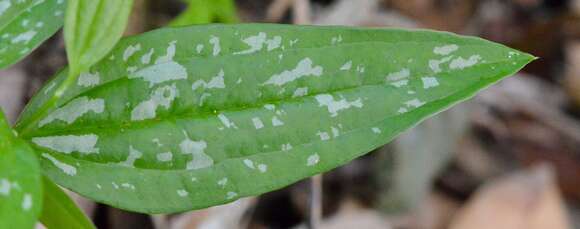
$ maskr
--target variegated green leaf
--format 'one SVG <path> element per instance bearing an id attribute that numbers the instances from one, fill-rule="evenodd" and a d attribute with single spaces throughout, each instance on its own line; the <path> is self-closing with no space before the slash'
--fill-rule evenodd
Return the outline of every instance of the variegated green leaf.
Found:
<path id="1" fill-rule="evenodd" d="M 65 0 L 0 0 L 0 69 L 8 67 L 25 57 L 43 42 L 59 30 L 62 26 L 65 7 Z"/>
<path id="2" fill-rule="evenodd" d="M 161 29 L 122 40 L 108 57 L 83 74 L 57 101 L 55 108 L 44 104 L 66 77 L 67 72 L 63 71 L 36 96 L 23 114 L 17 127 L 23 137 L 31 142 L 41 154 L 43 169 L 54 181 L 92 199 L 129 210 L 153 213 L 182 211 L 207 207 L 274 190 L 309 176 L 335 168 L 388 142 L 404 130 L 460 101 L 467 99 L 486 87 L 517 71 L 534 58 L 529 55 L 485 40 L 431 31 L 409 31 L 394 29 L 366 29 L 342 27 L 315 27 L 251 24 L 234 26 L 216 25 Z"/>
<path id="3" fill-rule="evenodd" d="M 40 172 L 40 166 L 35 154 L 25 141 L 16 138 L 11 129 L 7 123 L 1 110 L 0 111 L 0 228 L 33 228 L 36 223 L 41 207 L 42 201 L 42 190 Z"/>

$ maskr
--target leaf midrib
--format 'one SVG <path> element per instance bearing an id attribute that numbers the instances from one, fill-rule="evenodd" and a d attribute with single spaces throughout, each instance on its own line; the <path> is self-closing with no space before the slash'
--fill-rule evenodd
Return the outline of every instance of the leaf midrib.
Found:
<path id="1" fill-rule="evenodd" d="M 420 44 L 425 45 L 425 42 L 409 41 L 395 42 L 397 43 L 376 41 L 365 41 L 363 42 L 359 42 L 343 43 L 335 45 L 328 45 L 316 47 L 297 48 L 285 50 L 279 50 L 267 52 L 276 54 L 283 53 L 290 51 L 313 50 L 324 49 L 339 46 L 347 47 L 350 46 L 354 46 L 362 44 L 375 44 L 373 43 L 384 45 L 413 44 Z M 130 80 L 127 74 L 120 77 L 116 78 L 93 87 L 81 91 L 73 96 L 62 96 L 67 98 L 62 104 L 61 106 L 54 107 L 47 115 L 51 113 L 55 110 L 64 106 L 73 100 L 91 93 L 95 91 L 109 86 L 120 81 Z M 190 61 L 198 58 L 206 60 L 209 59 L 213 59 L 210 57 L 190 57 L 186 58 L 176 58 L 177 61 L 182 62 Z M 229 54 L 220 56 L 217 58 L 225 58 L 239 56 L 232 53 L 227 53 Z M 274 103 L 286 100 L 287 98 L 282 99 L 266 101 L 262 104 Z M 355 87 L 346 87 L 335 90 L 332 90 L 324 93 L 335 92 L 341 90 L 346 90 Z M 255 53 L 249 54 L 242 56 L 251 56 L 264 55 L 265 52 L 259 52 Z M 463 47 L 480 47 L 484 45 L 466 45 Z M 34 121 L 37 123 L 32 123 L 23 126 L 36 125 L 42 118 Z M 487 62 L 490 63 L 510 62 L 506 58 L 505 60 L 493 62 Z M 123 67 L 128 67 L 125 61 L 119 65 Z M 427 42 L 434 44 L 446 44 L 442 42 Z M 440 73 L 445 73 L 452 72 L 446 69 Z M 66 74 L 66 71 L 62 70 L 60 74 Z M 28 136 L 28 133 L 20 133 L 24 136 Z M 231 109 L 218 110 L 221 111 L 227 111 Z M 155 64 L 146 67 L 156 66 Z M 364 84 L 356 87 L 364 86 Z M 202 115 L 205 113 L 200 113 L 198 114 Z M 19 127 L 23 125 L 19 123 Z M 253 107 L 251 106 L 245 106 L 248 107 Z"/>
<path id="2" fill-rule="evenodd" d="M 230 113 L 253 109 L 257 109 L 262 107 L 267 104 L 271 104 L 292 103 L 307 98 L 311 98 L 323 94 L 332 94 L 367 87 L 382 86 L 380 85 L 391 87 L 389 84 L 383 83 L 372 83 L 370 84 L 363 84 L 356 86 L 345 87 L 312 94 L 306 96 L 294 98 L 288 97 L 282 99 L 264 100 L 259 103 L 251 104 L 241 107 L 231 107 L 219 110 L 215 113 L 210 111 L 204 112 L 191 112 L 193 108 L 183 112 L 169 116 L 162 116 L 152 119 L 137 121 L 126 120 L 110 124 L 112 122 L 107 122 L 108 125 L 102 125 L 98 124 L 94 125 L 83 125 L 82 127 L 68 128 L 63 131 L 56 130 L 43 132 L 43 134 L 34 136 L 28 135 L 22 135 L 22 137 L 27 139 L 33 137 L 57 135 L 60 133 L 83 132 L 83 130 L 92 130 L 116 128 L 121 129 L 124 127 L 130 128 L 132 123 L 137 123 L 145 125 L 161 122 L 170 119 L 186 119 L 194 117 L 196 119 L 204 119 L 215 118 L 218 113 L 223 113 L 225 112 Z M 505 59 L 500 61 L 488 62 L 484 64 L 477 64 L 478 67 L 495 65 L 507 62 L 513 62 L 513 60 Z M 86 93 L 83 93 L 71 98 L 69 102 L 76 98 L 84 96 Z M 131 80 L 125 77 L 120 78 L 114 80 L 116 81 L 123 80 Z M 452 72 L 453 71 L 445 70 L 439 73 L 439 74 Z"/>
<path id="3" fill-rule="evenodd" d="M 119 125 L 114 124 L 110 125 L 92 126 L 88 128 L 80 128 L 72 129 L 72 131 L 67 131 L 68 133 L 77 131 L 78 130 L 99 129 L 106 128 L 108 129 L 113 128 L 121 128 L 122 124 L 129 124 L 133 122 L 126 122 Z M 439 97 L 430 101 L 429 104 L 435 103 L 443 100 L 448 97 L 473 91 L 473 87 L 469 87 L 465 89 L 460 90 L 450 95 Z M 98 162 L 79 158 L 68 155 L 75 160 L 81 161 L 114 167 L 119 166 L 112 162 Z M 498 78 L 498 75 L 505 75 L 503 74 L 499 73 L 491 77 L 484 77 L 480 83 L 488 85 L 503 78 Z M 370 84 L 356 87 L 352 87 L 345 89 L 336 90 L 332 92 L 324 92 L 327 93 L 331 93 L 367 87 L 386 86 L 390 86 L 383 84 Z M 366 128 L 373 125 L 363 126 L 345 130 L 341 136 L 347 135 L 355 131 Z M 172 120 L 177 118 L 156 119 L 149 120 L 142 122 L 137 123 L 155 123 Z M 161 171 L 190 171 L 185 169 L 147 169 L 134 167 L 138 169 Z M 302 98 L 311 97 L 316 95 L 308 95 L 308 96 L 286 100 L 279 100 L 286 103 L 291 103 Z M 313 144 L 322 140 L 315 140 L 311 141 L 308 141 L 301 143 L 295 145 L 302 146 Z M 268 151 L 256 153 L 251 155 L 266 154 L 284 152 L 279 150 L 277 151 Z M 506 61 L 498 61 L 479 65 L 477 66 L 485 66 L 498 64 Z M 386 117 L 377 123 L 385 122 L 383 121 L 400 115 L 399 114 L 393 114 Z M 235 159 L 241 157 L 231 157 L 214 164 L 213 167 L 226 161 Z M 52 151 L 40 148 L 33 144 L 30 144 L 36 149 L 43 151 Z M 416 112 L 424 107 L 422 107 L 411 111 L 408 113 Z M 127 125 L 127 129 L 131 128 L 131 125 Z M 518 63 L 525 61 L 523 60 L 518 60 Z M 63 133 L 58 131 L 50 133 Z M 263 104 L 260 106 L 252 107 L 255 108 L 263 106 Z"/>
<path id="4" fill-rule="evenodd" d="M 429 102 L 429 104 L 437 103 L 443 101 L 447 98 L 452 97 L 463 95 L 468 93 L 475 94 L 474 88 L 476 89 L 481 87 L 472 86 L 456 92 L 450 95 L 440 97 Z M 76 161 L 79 161 L 94 164 L 101 166 L 113 168 L 117 168 L 120 166 L 114 162 L 98 162 L 74 157 L 67 155 L 69 159 L 70 158 Z M 343 137 L 353 133 L 352 132 L 367 128 L 384 122 L 386 120 L 398 116 L 397 114 L 388 116 L 381 120 L 369 125 L 362 127 L 353 128 L 349 130 L 343 131 L 340 137 Z M 504 79 L 500 75 L 505 75 L 507 74 L 498 73 L 492 77 L 487 77 L 482 81 L 478 83 L 484 85 L 488 86 L 499 80 Z M 148 171 L 177 172 L 190 172 L 196 170 L 178 169 L 152 169 L 133 167 L 132 169 Z M 212 165 L 212 167 L 219 167 L 219 165 L 231 160 L 235 160 L 244 157 L 242 156 L 238 157 L 230 157 Z M 279 150 L 277 151 L 269 151 L 252 154 L 252 156 L 267 154 L 278 153 L 283 153 L 284 151 Z M 298 146 L 305 146 L 313 144 L 322 140 L 315 140 L 313 141 L 308 141 L 296 145 Z M 424 106 L 404 114 L 410 114 L 418 112 L 423 112 L 421 111 L 428 108 Z M 33 144 L 31 144 L 33 148 L 38 149 L 42 151 L 48 151 L 40 148 Z M 464 100 L 462 99 L 455 102 L 454 103 L 458 103 Z M 375 85 L 364 85 L 367 86 L 376 86 L 380 84 Z M 465 98 L 470 97 L 468 95 L 464 96 Z M 57 154 L 62 156 L 60 153 L 56 152 Z M 515 73 L 519 70 L 514 70 Z M 485 86 L 480 89 L 485 89 Z M 448 105 L 450 107 L 453 103 Z M 335 138 L 330 141 L 336 140 Z M 491 63 L 485 65 L 491 65 Z M 55 154 L 51 151 L 50 153 Z M 524 62 L 520 60 L 519 62 Z"/>

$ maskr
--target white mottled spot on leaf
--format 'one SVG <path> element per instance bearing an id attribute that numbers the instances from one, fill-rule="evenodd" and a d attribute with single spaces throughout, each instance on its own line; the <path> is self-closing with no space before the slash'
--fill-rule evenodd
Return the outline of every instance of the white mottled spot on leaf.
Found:
<path id="1" fill-rule="evenodd" d="M 173 157 L 173 153 L 171 152 L 166 152 L 162 153 L 158 153 L 156 156 L 157 160 L 163 162 L 167 162 L 172 161 Z"/>
<path id="2" fill-rule="evenodd" d="M 153 138 L 155 139 L 152 139 L 153 144 L 154 143 L 159 147 L 163 146 L 163 145 L 159 139 L 157 138 Z"/>
<path id="3" fill-rule="evenodd" d="M 426 89 L 439 86 L 439 82 L 438 82 L 437 78 L 433 77 L 422 77 L 423 87 L 425 89 Z"/>
<path id="4" fill-rule="evenodd" d="M 352 67 L 353 62 L 351 61 L 346 62 L 344 65 L 341 66 L 340 70 L 345 71 L 350 70 Z"/>
<path id="5" fill-rule="evenodd" d="M 433 72 L 438 73 L 442 71 L 441 67 L 440 65 L 444 63 L 449 62 L 452 58 L 452 56 L 449 56 L 439 60 L 429 60 L 429 66 Z"/>
<path id="6" fill-rule="evenodd" d="M 386 78 L 387 81 L 397 81 L 402 80 L 409 77 L 410 75 L 410 70 L 406 68 L 403 69 L 397 72 L 391 73 L 388 74 Z"/>
<path id="7" fill-rule="evenodd" d="M 98 85 L 100 82 L 100 75 L 97 71 L 96 73 L 84 72 L 86 73 L 81 73 L 78 79 L 78 84 L 79 86 L 88 87 Z"/>
<path id="8" fill-rule="evenodd" d="M 232 128 L 236 129 L 238 128 L 235 123 L 231 121 L 223 114 L 219 114 L 218 117 L 222 123 L 226 128 Z"/>
<path id="9" fill-rule="evenodd" d="M 271 51 L 280 47 L 282 42 L 282 38 L 279 36 L 275 36 L 274 38 L 267 40 L 266 39 L 267 49 L 269 51 Z"/>
<path id="10" fill-rule="evenodd" d="M 447 45 L 439 47 L 435 47 L 433 51 L 435 54 L 442 55 L 448 55 L 457 50 L 458 50 L 459 46 L 453 44 L 451 45 Z"/>
<path id="11" fill-rule="evenodd" d="M 317 134 L 320 138 L 322 141 L 326 141 L 330 139 L 330 135 L 326 132 L 320 132 L 320 130 Z"/>
<path id="12" fill-rule="evenodd" d="M 129 79 L 141 78 L 145 81 L 149 82 L 149 86 L 150 88 L 157 84 L 169 81 L 187 79 L 188 75 L 185 67 L 176 62 L 171 61 L 165 62 L 146 67 L 128 76 Z"/>
<path id="13" fill-rule="evenodd" d="M 423 102 L 418 99 L 414 99 L 406 102 L 405 103 L 406 106 L 411 107 L 418 108 L 424 105 L 426 103 L 424 102 Z"/>
<path id="14" fill-rule="evenodd" d="M 313 166 L 319 163 L 320 161 L 320 156 L 317 154 L 312 154 L 314 155 L 310 155 L 307 159 L 307 161 L 306 165 L 309 166 Z"/>
<path id="15" fill-rule="evenodd" d="M 221 52 L 221 48 L 220 41 L 219 37 L 213 36 L 210 37 L 209 43 L 213 45 L 213 56 L 217 56 Z"/>
<path id="16" fill-rule="evenodd" d="M 181 197 L 187 197 L 189 195 L 189 191 L 188 193 L 187 191 L 183 189 L 179 189 L 178 191 L 177 189 L 177 194 Z"/>
<path id="17" fill-rule="evenodd" d="M 55 110 L 51 113 L 45 118 L 39 122 L 39 128 L 54 121 L 59 120 L 64 122 L 70 124 L 74 123 L 77 119 L 90 112 L 98 114 L 104 112 L 105 106 L 105 101 L 102 99 L 90 99 L 87 97 L 81 97 L 73 100 L 64 106 Z"/>
<path id="18" fill-rule="evenodd" d="M 127 72 L 131 74 L 136 72 L 138 69 L 138 67 L 136 66 L 130 66 L 127 68 Z"/>
<path id="19" fill-rule="evenodd" d="M 194 90 L 194 91 L 199 88 L 211 89 L 218 88 L 222 89 L 225 88 L 224 76 L 225 76 L 223 69 L 218 72 L 217 76 L 213 77 L 209 82 L 207 82 L 203 80 L 198 80 L 192 84 L 192 90 Z"/>
<path id="20" fill-rule="evenodd" d="M 227 186 L 228 178 L 225 177 L 223 178 L 216 183 L 223 188 L 225 188 L 226 184 Z"/>
<path id="21" fill-rule="evenodd" d="M 121 187 L 134 190 L 136 189 L 134 185 L 129 183 L 123 183 L 122 182 Z"/>
<path id="22" fill-rule="evenodd" d="M 32 30 L 20 34 L 12 39 L 11 42 L 12 44 L 21 43 L 26 43 L 30 42 L 30 41 L 37 33 L 38 32 Z"/>
<path id="23" fill-rule="evenodd" d="M 263 32 L 259 32 L 257 36 L 251 36 L 243 40 L 243 42 L 247 44 L 250 48 L 246 50 L 238 52 L 235 52 L 234 55 L 247 54 L 249 54 L 257 52 L 263 49 L 265 44 L 267 47 L 267 51 L 271 51 L 280 47 L 282 42 L 282 38 L 280 36 L 276 36 L 271 39 L 267 39 L 267 34 Z"/>
<path id="24" fill-rule="evenodd" d="M 207 147 L 207 143 L 204 141 L 192 141 L 187 135 L 186 138 L 181 142 L 179 146 L 182 154 L 188 154 L 192 155 L 192 160 L 187 162 L 187 170 L 191 170 L 200 169 L 212 166 L 214 163 L 213 159 L 204 152 Z"/>
<path id="25" fill-rule="evenodd" d="M 226 195 L 226 199 L 230 200 L 231 199 L 235 199 L 233 198 L 237 197 L 238 194 L 235 192 L 228 192 Z"/>
<path id="26" fill-rule="evenodd" d="M 32 207 L 33 204 L 32 197 L 30 194 L 25 194 L 23 198 L 22 205 L 22 209 L 25 211 L 29 211 Z"/>
<path id="27" fill-rule="evenodd" d="M 322 94 L 315 97 L 319 104 L 319 106 L 326 106 L 328 110 L 328 111 L 331 115 L 331 117 L 335 117 L 337 116 L 339 111 L 348 109 L 352 107 L 362 108 L 363 106 L 362 99 L 358 99 L 350 102 L 343 98 L 339 100 L 334 100 L 333 96 L 328 94 Z"/>
<path id="28" fill-rule="evenodd" d="M 409 80 L 402 80 L 398 81 L 397 81 L 390 84 L 398 88 L 408 85 Z"/>
<path id="29" fill-rule="evenodd" d="M 306 58 L 301 60 L 293 70 L 288 70 L 281 72 L 283 73 L 273 75 L 270 79 L 266 81 L 263 85 L 274 85 L 281 86 L 287 83 L 292 82 L 305 76 L 320 76 L 323 74 L 323 70 L 322 66 L 313 66 L 313 62 L 310 58 Z"/>
<path id="30" fill-rule="evenodd" d="M 272 125 L 276 127 L 277 126 L 281 126 L 285 124 L 276 116 L 275 115 L 272 119 Z"/>
<path id="31" fill-rule="evenodd" d="M 379 134 L 382 132 L 378 127 L 373 127 L 372 130 L 374 133 Z"/>
<path id="32" fill-rule="evenodd" d="M 47 153 L 43 153 L 42 156 L 43 157 L 49 160 L 53 163 L 53 165 L 60 169 L 62 172 L 70 176 L 75 176 L 77 172 L 77 169 L 73 166 L 69 165 L 58 160 L 51 155 Z"/>
<path id="33" fill-rule="evenodd" d="M 293 39 L 295 40 L 290 40 L 290 46 L 293 46 L 298 43 L 299 39 Z"/>
<path id="34" fill-rule="evenodd" d="M 338 43 L 342 42 L 343 39 L 341 35 L 334 37 L 331 39 L 331 44 L 334 45 L 338 44 Z"/>
<path id="35" fill-rule="evenodd" d="M 157 64 L 168 62 L 172 62 L 176 52 L 176 45 L 177 41 L 173 41 L 169 42 L 168 46 L 166 49 L 166 54 L 163 56 L 158 57 L 155 62 Z"/>
<path id="36" fill-rule="evenodd" d="M 5 13 L 5 11 L 11 7 L 12 5 L 10 0 L 2 0 L 4 1 L 0 1 L 0 16 Z"/>
<path id="37" fill-rule="evenodd" d="M 143 101 L 132 110 L 131 115 L 131 121 L 137 121 L 155 118 L 156 116 L 156 111 L 159 106 L 169 109 L 172 102 L 179 96 L 179 92 L 174 83 L 173 85 L 169 86 L 169 85 L 162 87 L 156 89 L 152 94 L 149 100 Z"/>
<path id="38" fill-rule="evenodd" d="M 294 92 L 292 97 L 294 98 L 306 96 L 308 93 L 308 87 L 300 87 L 302 88 L 297 88 Z"/>
<path id="39" fill-rule="evenodd" d="M 339 129 L 335 127 L 331 127 L 331 131 L 333 135 L 333 137 L 337 137 L 341 134 L 340 133 Z"/>
<path id="40" fill-rule="evenodd" d="M 134 164 L 136 160 L 141 158 L 143 154 L 142 153 L 131 146 L 129 148 L 129 154 L 126 160 L 120 163 L 121 165 L 129 167 L 134 167 Z"/>
<path id="41" fill-rule="evenodd" d="M 449 67 L 452 69 L 462 69 L 473 66 L 474 65 L 478 63 L 481 59 L 482 58 L 478 55 L 473 55 L 468 58 L 470 59 L 465 59 L 461 57 L 455 59 L 450 63 Z"/>
<path id="42" fill-rule="evenodd" d="M 265 103 L 264 108 L 268 110 L 273 111 L 275 110 L 275 105 L 271 104 L 266 104 Z"/>
<path id="43" fill-rule="evenodd" d="M 149 64 L 151 61 L 152 55 L 154 54 L 154 50 L 155 49 L 151 48 L 148 53 L 144 54 L 141 58 L 141 60 L 140 58 L 142 64 Z"/>
<path id="44" fill-rule="evenodd" d="M 253 119 L 252 117 L 252 121 L 254 125 L 254 126 L 256 129 L 260 129 L 264 127 L 264 125 L 260 118 L 256 117 L 254 117 Z"/>
<path id="45" fill-rule="evenodd" d="M 293 148 L 291 144 L 289 143 L 285 143 L 287 144 L 283 144 L 281 148 L 283 152 L 284 151 L 288 151 L 292 149 Z"/>
<path id="46" fill-rule="evenodd" d="M 6 196 L 10 195 L 10 192 L 12 187 L 10 181 L 6 179 L 1 179 L 0 182 L 0 195 Z"/>
<path id="47" fill-rule="evenodd" d="M 249 159 L 245 159 L 243 160 L 244 166 L 245 164 L 248 168 L 253 169 L 255 169 L 255 165 L 254 165 L 253 161 L 252 161 Z"/>
<path id="48" fill-rule="evenodd" d="M 136 45 L 131 45 L 126 48 L 123 54 L 123 61 L 125 61 L 125 62 L 138 51 L 141 50 L 141 44 L 134 44 Z"/>
<path id="49" fill-rule="evenodd" d="M 259 164 L 258 166 L 258 170 L 262 173 L 263 173 L 267 172 L 268 166 L 264 164 Z"/>
<path id="50" fill-rule="evenodd" d="M 53 150 L 60 153 L 69 154 L 73 152 L 78 152 L 84 154 L 88 154 L 99 153 L 99 148 L 95 147 L 98 141 L 98 136 L 93 134 L 89 134 L 87 135 L 82 135 L 78 136 L 74 135 L 59 136 L 41 137 L 36 137 L 32 138 L 32 142 L 39 146 Z"/>
<path id="51" fill-rule="evenodd" d="M 203 44 L 199 44 L 196 46 L 196 50 L 198 54 L 202 52 L 204 48 L 204 45 Z"/>

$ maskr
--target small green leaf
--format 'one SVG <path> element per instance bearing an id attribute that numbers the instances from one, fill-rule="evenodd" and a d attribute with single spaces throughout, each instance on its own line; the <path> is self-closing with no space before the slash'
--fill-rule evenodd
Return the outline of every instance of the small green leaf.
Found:
<path id="1" fill-rule="evenodd" d="M 69 74 L 75 77 L 82 72 L 86 71 L 91 66 L 105 56 L 114 46 L 121 37 L 126 27 L 132 7 L 133 0 L 93 0 L 89 1 L 81 0 L 68 0 L 68 6 L 66 10 L 65 25 L 65 38 L 67 50 L 67 55 L 72 72 Z"/>
<path id="2" fill-rule="evenodd" d="M 530 55 L 485 40 L 431 31 L 409 31 L 394 29 L 374 29 L 250 24 L 246 25 L 213 25 L 162 29 L 123 39 L 110 54 L 66 89 L 53 108 L 38 117 L 38 111 L 66 77 L 68 71 L 63 71 L 36 96 L 24 112 L 17 127 L 23 137 L 31 142 L 43 156 L 42 165 L 47 175 L 61 185 L 98 201 L 129 210 L 152 213 L 184 211 L 230 202 L 242 197 L 256 195 L 280 188 L 312 175 L 330 170 L 387 143 L 401 132 L 517 71 L 534 58 Z"/>
<path id="3" fill-rule="evenodd" d="M 198 24 L 219 23 L 236 23 L 240 20 L 237 18 L 237 14 L 235 4 L 232 0 L 189 0 L 187 9 L 182 13 L 173 21 L 169 24 L 172 26 L 181 26 Z"/>
<path id="4" fill-rule="evenodd" d="M 0 228 L 33 228 L 36 223 L 37 218 L 41 208 L 42 200 L 42 192 L 39 163 L 31 148 L 23 141 L 16 138 L 6 121 L 1 110 L 0 112 Z"/>
<path id="5" fill-rule="evenodd" d="M 0 69 L 8 67 L 25 57 L 47 39 L 55 33 L 62 27 L 64 20 L 65 0 L 4 0 L 0 2 Z"/>
<path id="6" fill-rule="evenodd" d="M 44 196 L 42 213 L 40 219 L 41 223 L 49 229 L 56 229 L 65 227 L 79 229 L 91 229 L 96 228 L 87 217 L 61 188 L 45 177 L 43 177 Z"/>

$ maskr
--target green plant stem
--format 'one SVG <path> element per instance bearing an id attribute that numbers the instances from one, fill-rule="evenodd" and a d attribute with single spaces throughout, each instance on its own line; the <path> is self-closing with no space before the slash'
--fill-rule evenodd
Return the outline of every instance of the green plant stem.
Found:
<path id="1" fill-rule="evenodd" d="M 18 132 L 20 136 L 27 136 L 28 133 L 34 129 L 34 126 L 54 108 L 57 106 L 58 101 L 64 94 L 66 90 L 72 83 L 76 81 L 80 73 L 80 70 L 70 70 L 68 76 L 57 88 L 50 98 L 41 106 L 36 114 L 32 116 L 31 120 L 26 122 L 28 124 L 23 127 L 21 126 L 15 126 L 16 131 Z"/>

